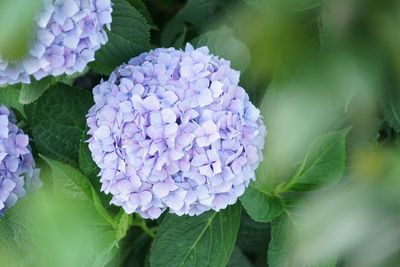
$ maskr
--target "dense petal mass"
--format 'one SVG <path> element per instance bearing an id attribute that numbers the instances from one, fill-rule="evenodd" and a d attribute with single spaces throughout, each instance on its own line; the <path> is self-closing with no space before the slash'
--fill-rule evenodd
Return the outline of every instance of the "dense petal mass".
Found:
<path id="1" fill-rule="evenodd" d="M 24 59 L 17 61 L 9 61 L 0 55 L 0 84 L 30 83 L 30 76 L 33 76 L 37 81 L 49 75 L 56 76 L 64 74 L 70 75 L 77 72 L 82 72 L 88 63 L 94 60 L 94 54 L 101 46 L 107 42 L 107 36 L 104 29 L 106 27 L 110 28 L 112 10 L 111 5 L 111 0 L 43 0 L 43 7 L 39 15 L 36 20 L 36 34 L 28 54 Z"/>
<path id="2" fill-rule="evenodd" d="M 41 186 L 41 183 L 39 179 L 39 171 L 35 166 L 35 162 L 31 153 L 29 145 L 29 137 L 23 133 L 23 131 L 16 126 L 13 113 L 4 106 L 0 106 L 0 216 L 21 197 L 25 195 L 26 191 Z"/>
<path id="3" fill-rule="evenodd" d="M 137 212 L 146 218 L 157 218 L 166 209 L 175 214 L 197 215 L 211 209 L 217 211 L 235 203 L 244 192 L 250 181 L 255 179 L 255 171 L 262 158 L 262 151 L 266 131 L 259 111 L 250 101 L 244 89 L 238 85 L 240 73 L 230 68 L 230 62 L 210 54 L 206 47 L 195 49 L 188 44 L 184 51 L 168 48 L 160 48 L 140 55 L 117 69 L 107 81 L 103 81 L 93 89 L 95 104 L 90 110 L 87 119 L 90 138 L 88 142 L 94 160 L 101 169 L 102 191 L 113 194 L 112 203 L 123 207 L 127 213 Z"/>

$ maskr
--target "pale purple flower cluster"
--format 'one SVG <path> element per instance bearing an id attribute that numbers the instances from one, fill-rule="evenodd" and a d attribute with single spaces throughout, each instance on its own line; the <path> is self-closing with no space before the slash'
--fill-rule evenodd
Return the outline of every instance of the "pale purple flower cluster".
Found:
<path id="1" fill-rule="evenodd" d="M 107 36 L 104 27 L 110 27 L 112 9 L 110 0 L 43 0 L 43 7 L 39 15 L 36 20 L 36 35 L 32 43 L 29 53 L 24 59 L 13 62 L 1 57 L 0 54 L 0 84 L 30 83 L 30 74 L 37 80 L 50 75 L 57 76 L 64 74 L 70 75 L 77 72 L 82 72 L 88 63 L 94 60 L 95 51 L 107 42 Z"/>
<path id="2" fill-rule="evenodd" d="M 163 211 L 168 208 L 170 212 L 180 215 L 186 214 L 197 215 L 211 209 L 217 211 L 235 203 L 244 192 L 250 181 L 255 179 L 255 171 L 262 158 L 262 151 L 266 130 L 259 111 L 250 101 L 244 89 L 239 86 L 239 72 L 230 68 L 230 62 L 210 54 L 207 47 L 195 49 L 188 44 L 185 51 L 160 48 L 140 55 L 118 68 L 111 75 L 108 81 L 103 81 L 93 89 L 95 105 L 90 109 L 87 120 L 90 138 L 88 142 L 94 160 L 101 170 L 102 191 L 113 194 L 111 203 L 123 207 L 127 213 L 138 212 L 144 218 L 158 218 Z"/>
<path id="3" fill-rule="evenodd" d="M 8 208 L 16 203 L 18 199 L 24 196 L 27 190 L 30 190 L 41 186 L 41 183 L 39 179 L 39 170 L 35 167 L 35 163 L 29 145 L 29 137 L 23 133 L 23 131 L 16 126 L 14 114 L 10 110 L 3 106 L 0 106 L 0 215 L 2 215 Z"/>

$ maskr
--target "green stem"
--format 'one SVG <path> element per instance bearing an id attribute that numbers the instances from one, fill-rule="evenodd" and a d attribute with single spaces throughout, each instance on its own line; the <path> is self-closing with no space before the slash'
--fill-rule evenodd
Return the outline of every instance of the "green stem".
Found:
<path id="1" fill-rule="evenodd" d="M 274 191 L 274 193 L 278 195 L 282 193 L 287 192 L 296 182 L 297 176 L 295 176 L 291 178 L 288 182 L 284 183 L 277 187 Z"/>
<path id="2" fill-rule="evenodd" d="M 298 169 L 294 176 L 291 178 L 285 183 L 279 185 L 273 192 L 279 195 L 280 194 L 289 191 L 292 186 L 297 183 L 298 178 L 300 177 L 305 167 L 305 165 L 307 160 L 307 156 L 306 154 L 305 159 L 301 165 Z"/>
<path id="3" fill-rule="evenodd" d="M 149 228 L 147 225 L 146 221 L 142 218 L 138 216 L 136 216 L 133 220 L 131 225 L 134 226 L 136 226 L 142 229 L 146 234 L 152 238 L 156 237 L 155 236 L 155 228 Z"/>

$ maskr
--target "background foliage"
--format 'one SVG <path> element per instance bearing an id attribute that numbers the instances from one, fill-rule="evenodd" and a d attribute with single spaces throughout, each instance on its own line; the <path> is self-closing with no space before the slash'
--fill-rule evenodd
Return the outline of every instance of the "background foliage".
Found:
<path id="1" fill-rule="evenodd" d="M 12 107 L 21 121 L 21 126 L 32 138 L 31 142 L 42 172 L 43 188 L 19 201 L 0 221 L 0 261 L 3 266 L 164 266 L 311 267 L 346 266 L 367 267 L 398 266 L 400 261 L 400 233 L 398 225 L 400 206 L 400 146 L 400 80 L 400 2 L 393 0 L 186 0 L 113 0 L 113 20 L 108 43 L 96 53 L 96 60 L 81 74 L 70 77 L 48 78 L 28 85 L 0 87 L 0 103 Z M 213 53 L 232 61 L 232 66 L 241 71 L 241 84 L 262 112 L 268 131 L 264 153 L 264 160 L 257 171 L 257 177 L 237 204 L 218 213 L 209 212 L 197 217 L 181 217 L 167 213 L 156 221 L 146 221 L 135 215 L 127 215 L 117 207 L 108 205 L 109 197 L 100 192 L 97 167 L 92 160 L 86 142 L 85 115 L 92 104 L 91 89 L 121 64 L 152 47 L 183 47 L 189 41 L 195 46 L 207 45 Z M 23 57 L 31 32 L 30 22 L 37 11 L 39 1 L 6 1 L 0 2 L 0 54 L 10 58 Z"/>

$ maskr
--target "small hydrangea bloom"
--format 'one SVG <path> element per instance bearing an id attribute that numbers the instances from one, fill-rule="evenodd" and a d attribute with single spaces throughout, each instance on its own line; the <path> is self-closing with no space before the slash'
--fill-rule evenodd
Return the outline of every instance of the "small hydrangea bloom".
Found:
<path id="1" fill-rule="evenodd" d="M 90 138 L 88 140 L 93 159 L 100 168 L 102 191 L 113 194 L 111 203 L 122 207 L 128 213 L 138 212 L 144 218 L 157 218 L 166 209 L 178 215 L 197 215 L 211 209 L 217 211 L 235 203 L 244 192 L 250 181 L 255 179 L 255 171 L 262 158 L 262 151 L 266 130 L 259 111 L 250 101 L 244 89 L 238 85 L 240 73 L 230 68 L 230 62 L 212 55 L 206 47 L 195 49 L 188 44 L 184 51 L 171 48 L 160 48 L 142 54 L 116 69 L 107 81 L 103 81 L 93 89 L 95 104 L 90 110 L 87 117 Z"/>
<path id="2" fill-rule="evenodd" d="M 104 30 L 105 27 L 110 28 L 112 7 L 110 0 L 43 0 L 43 5 L 42 9 L 36 20 L 36 34 L 33 40 L 28 54 L 24 59 L 13 62 L 6 59 L 0 56 L 0 84 L 30 83 L 30 78 L 31 74 L 37 81 L 47 76 L 58 76 L 64 74 L 70 75 L 77 72 L 82 72 L 88 63 L 94 60 L 94 54 L 101 46 L 107 42 L 107 36 Z"/>
<path id="3" fill-rule="evenodd" d="M 35 163 L 29 145 L 29 137 L 23 133 L 23 131 L 16 126 L 14 114 L 10 110 L 3 106 L 0 106 L 0 215 L 3 215 L 6 210 L 17 202 L 17 200 L 25 195 L 26 191 L 42 186 L 39 178 L 39 170 L 35 167 Z"/>

